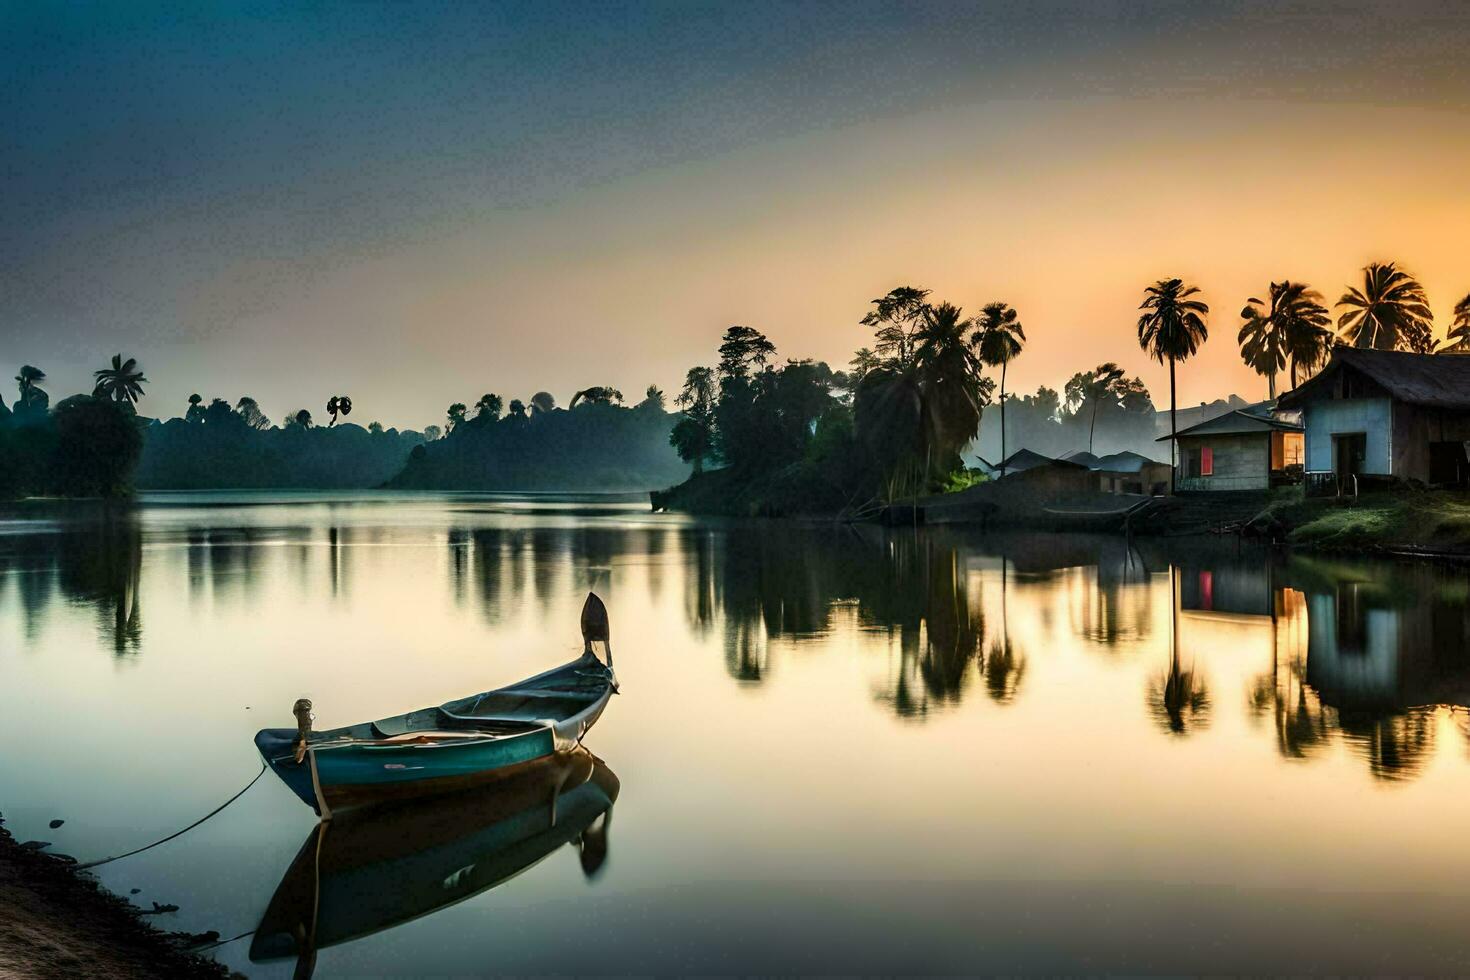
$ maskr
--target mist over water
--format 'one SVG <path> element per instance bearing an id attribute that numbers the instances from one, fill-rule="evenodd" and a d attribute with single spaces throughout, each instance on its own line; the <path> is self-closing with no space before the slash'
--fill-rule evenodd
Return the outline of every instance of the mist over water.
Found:
<path id="1" fill-rule="evenodd" d="M 320 950 L 315 975 L 494 972 L 1015 971 L 1463 971 L 1470 860 L 1459 840 L 1470 809 L 1470 576 L 1460 569 L 1266 553 L 1214 538 L 1204 543 L 707 520 L 653 513 L 639 496 L 153 494 L 124 509 L 27 504 L 0 511 L 0 803 L 11 833 L 86 860 L 124 851 L 183 827 L 240 789 L 260 766 L 250 739 L 259 727 L 290 726 L 292 701 L 310 696 L 321 728 L 395 714 L 507 683 L 565 661 L 580 648 L 576 615 L 589 589 L 607 601 L 621 690 L 585 743 L 617 787 L 601 855 L 575 836 L 505 882 L 474 892 L 515 863 L 499 839 L 538 810 L 492 802 L 454 814 L 453 866 L 400 861 L 379 842 L 353 845 L 386 921 L 421 916 Z M 269 777 L 217 817 L 172 843 L 97 870 L 104 885 L 137 901 L 179 904 L 162 927 L 234 935 L 256 927 L 315 831 L 315 817 Z M 249 961 L 249 939 L 222 947 L 221 959 L 252 976 L 290 976 L 292 960 Z M 580 821 L 605 805 L 590 782 L 561 804 Z M 444 826 L 449 814 L 428 807 L 403 826 Z"/>

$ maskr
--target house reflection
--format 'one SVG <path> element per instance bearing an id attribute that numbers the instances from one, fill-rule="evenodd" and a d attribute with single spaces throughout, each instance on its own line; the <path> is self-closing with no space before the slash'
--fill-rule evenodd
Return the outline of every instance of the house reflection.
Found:
<path id="1" fill-rule="evenodd" d="M 1310 760 L 1337 738 L 1366 763 L 1372 775 L 1387 780 L 1409 779 L 1421 771 L 1435 752 L 1436 708 L 1470 706 L 1470 616 L 1463 574 L 1430 565 L 1384 565 L 1296 556 L 1286 560 L 1215 556 L 1179 564 L 1179 602 L 1183 643 L 1194 646 L 1225 621 L 1248 625 L 1269 641 L 1270 666 L 1253 680 L 1247 695 L 1248 708 L 1257 720 L 1269 723 L 1282 757 Z"/>

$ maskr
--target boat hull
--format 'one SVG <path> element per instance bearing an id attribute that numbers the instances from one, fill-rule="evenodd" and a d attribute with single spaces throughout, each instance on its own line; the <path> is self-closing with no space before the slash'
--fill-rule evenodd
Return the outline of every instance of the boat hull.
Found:
<path id="1" fill-rule="evenodd" d="M 304 760 L 294 758 L 299 733 L 294 729 L 266 729 L 256 734 L 255 743 L 264 760 L 293 792 L 325 819 L 335 810 L 462 790 L 514 774 L 530 764 L 575 749 L 600 717 L 616 686 L 611 671 L 589 656 L 503 689 L 375 722 L 312 734 Z M 537 716 L 547 707 L 559 708 L 548 717 Z"/>

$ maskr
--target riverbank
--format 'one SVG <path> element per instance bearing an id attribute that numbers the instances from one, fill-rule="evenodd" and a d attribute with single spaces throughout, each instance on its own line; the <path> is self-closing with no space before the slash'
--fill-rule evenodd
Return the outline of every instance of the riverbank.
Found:
<path id="1" fill-rule="evenodd" d="M 143 920 L 135 908 L 59 858 L 22 846 L 0 825 L 0 976 L 34 978 L 108 977 L 113 978 L 216 978 L 236 976 L 213 960 L 184 951 L 173 938 Z"/>
<path id="2" fill-rule="evenodd" d="M 816 464 L 801 462 L 773 473 L 745 474 L 726 468 L 691 475 L 687 480 L 666 490 L 651 492 L 650 497 L 654 511 L 675 511 L 698 515 L 730 517 L 834 517 L 864 502 L 853 500 L 834 480 L 827 478 Z"/>
<path id="3" fill-rule="evenodd" d="M 1434 555 L 1470 559 L 1470 494 L 1454 491 L 1424 490 L 1396 490 L 1365 494 L 1358 498 L 1306 497 L 1297 488 L 1277 492 L 1262 511 L 1246 525 L 1244 529 L 1294 546 L 1327 551 Z"/>

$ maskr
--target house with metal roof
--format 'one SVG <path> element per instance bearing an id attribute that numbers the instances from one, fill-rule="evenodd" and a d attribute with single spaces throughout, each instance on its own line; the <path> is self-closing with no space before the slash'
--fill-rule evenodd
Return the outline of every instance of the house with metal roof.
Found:
<path id="1" fill-rule="evenodd" d="M 1177 432 L 1177 471 L 1175 479 L 1175 492 L 1238 491 L 1256 491 L 1293 480 L 1303 471 L 1303 426 L 1275 408 L 1269 401 L 1233 410 Z"/>
<path id="2" fill-rule="evenodd" d="M 1441 354 L 1422 354 L 1337 347 L 1326 367 L 1318 375 L 1281 397 L 1280 406 L 1301 411 L 1305 428 L 1305 464 L 1310 488 L 1351 492 L 1364 483 L 1412 480 L 1439 486 L 1470 487 L 1470 357 Z"/>

